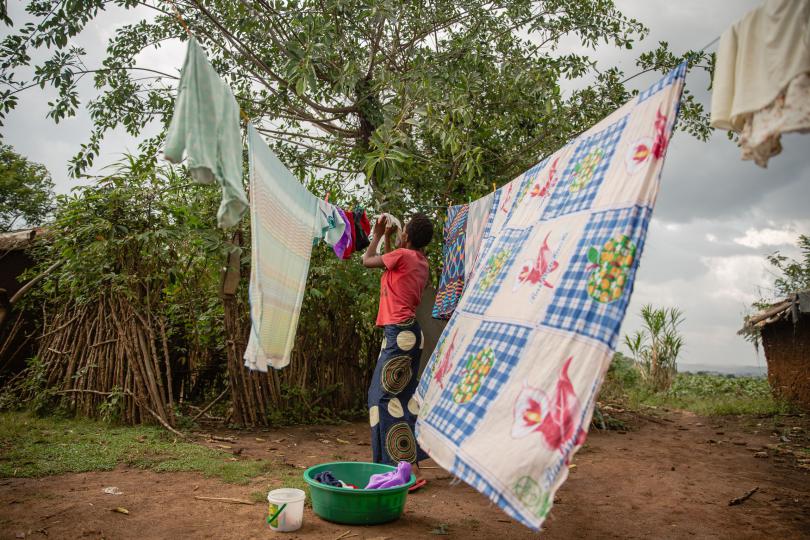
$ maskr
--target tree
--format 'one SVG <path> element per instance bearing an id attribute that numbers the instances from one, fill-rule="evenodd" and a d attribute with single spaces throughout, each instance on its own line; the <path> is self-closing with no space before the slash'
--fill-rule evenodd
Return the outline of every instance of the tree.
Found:
<path id="1" fill-rule="evenodd" d="M 644 323 L 643 327 L 632 335 L 625 336 L 625 343 L 632 355 L 635 363 L 641 374 L 642 378 L 649 387 L 655 391 L 661 391 L 669 389 L 677 372 L 676 360 L 684 343 L 683 338 L 679 333 L 679 327 L 683 320 L 683 313 L 677 308 L 655 308 L 649 304 L 642 307 L 641 312 Z"/>
<path id="2" fill-rule="evenodd" d="M 53 208 L 53 184 L 50 174 L 44 166 L 30 161 L 15 152 L 11 146 L 5 145 L 0 145 L 0 232 L 7 232 L 24 224 L 30 226 L 40 225 L 46 220 Z"/>
<path id="3" fill-rule="evenodd" d="M 0 113 L 15 106 L 18 93 L 33 86 L 52 87 L 58 93 L 49 114 L 56 122 L 74 114 L 80 103 L 78 83 L 90 74 L 101 94 L 87 103 L 95 124 L 89 140 L 71 162 L 74 174 L 81 174 L 98 156 L 100 144 L 106 132 L 121 126 L 135 136 L 152 120 L 169 123 L 177 75 L 139 67 L 136 58 L 141 52 L 175 38 L 187 39 L 187 30 L 201 40 L 215 66 L 234 88 L 239 104 L 290 167 L 321 193 L 331 192 L 333 200 L 361 200 L 377 208 L 401 213 L 475 198 L 517 175 L 625 102 L 630 96 L 623 73 L 615 67 L 601 72 L 587 55 L 558 50 L 560 39 L 574 36 L 585 49 L 604 44 L 629 49 L 649 32 L 639 21 L 625 17 L 610 0 L 434 0 L 426 3 L 391 0 L 170 0 L 77 0 L 30 0 L 26 11 L 37 20 L 5 38 L 0 49 L 1 78 L 9 89 L 0 92 Z M 115 29 L 101 66 L 85 65 L 86 51 L 69 43 L 109 4 L 150 11 L 143 20 Z M 664 44 L 638 58 L 641 70 L 668 70 L 685 58 L 691 65 L 709 69 L 711 56 L 697 51 L 674 56 Z M 700 105 L 687 95 L 681 110 L 681 127 L 705 139 L 709 123 Z M 35 67 L 34 76 L 26 78 L 31 48 L 53 47 L 53 57 Z M 594 83 L 565 96 L 559 81 L 591 77 Z M 163 138 L 161 134 L 142 143 L 142 151 L 156 154 Z"/>
<path id="4" fill-rule="evenodd" d="M 799 291 L 810 289 L 810 236 L 801 234 L 798 239 L 797 246 L 801 253 L 800 260 L 791 259 L 777 251 L 767 257 L 768 262 L 779 272 L 774 281 L 774 294 L 777 300 Z M 758 304 L 768 303 L 763 299 Z"/>

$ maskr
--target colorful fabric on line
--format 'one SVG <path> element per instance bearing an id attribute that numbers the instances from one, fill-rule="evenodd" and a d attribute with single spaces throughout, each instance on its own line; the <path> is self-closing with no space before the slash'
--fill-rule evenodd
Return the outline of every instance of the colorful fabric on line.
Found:
<path id="1" fill-rule="evenodd" d="M 251 272 L 249 285 L 251 330 L 244 357 L 246 367 L 266 372 L 269 366 L 278 369 L 288 365 L 299 317 L 314 239 L 323 238 L 329 245 L 337 242 L 343 235 L 345 224 L 334 206 L 314 196 L 294 177 L 267 145 L 253 126 L 248 125 L 248 137 L 250 166 L 251 220 Z"/>
<path id="2" fill-rule="evenodd" d="M 371 231 L 370 223 L 364 210 L 355 210 L 353 213 L 354 219 L 353 219 L 355 227 L 355 251 L 365 250 L 370 244 L 368 236 Z"/>
<path id="3" fill-rule="evenodd" d="M 414 396 L 416 386 L 423 340 L 420 326 L 414 318 L 399 324 L 390 324 L 383 327 L 384 337 L 380 355 L 377 362 L 368 394 L 368 401 L 373 457 L 374 462 L 395 465 L 401 462 L 415 463 L 428 457 L 418 446 L 414 434 L 414 430 L 418 409 Z"/>
<path id="4" fill-rule="evenodd" d="M 415 397 L 420 405 L 416 431 L 418 444 L 441 466 L 483 493 L 510 515 L 530 528 L 539 529 L 551 508 L 556 491 L 565 480 L 572 455 L 584 442 L 597 394 L 617 343 L 619 329 L 627 308 L 658 189 L 661 170 L 679 107 L 686 69 L 685 63 L 551 156 L 489 196 L 487 219 L 476 216 L 475 228 L 483 228 L 482 239 L 464 293 L 443 332 L 417 386 Z"/>
<path id="5" fill-rule="evenodd" d="M 345 252 L 352 244 L 352 238 L 350 229 L 351 225 L 348 219 L 346 212 L 338 207 L 338 211 L 344 223 L 344 231 L 340 239 L 334 244 L 333 249 L 338 258 L 342 259 Z"/>
<path id="6" fill-rule="evenodd" d="M 432 313 L 433 317 L 439 319 L 449 319 L 453 312 L 464 289 L 465 277 L 465 252 L 467 220 L 469 205 L 449 206 L 443 233 L 444 239 L 443 253 L 444 257 L 444 264 Z"/>
<path id="7" fill-rule="evenodd" d="M 248 203 L 242 181 L 242 144 L 239 120 L 239 107 L 230 88 L 219 76 L 213 68 L 194 37 L 188 41 L 187 55 L 181 73 L 177 97 L 171 122 L 167 132 L 164 154 L 166 159 L 174 163 L 181 163 L 185 151 L 189 172 L 197 183 L 210 184 L 217 183 L 222 189 L 222 199 L 217 215 L 219 227 L 226 228 L 237 224 L 247 209 Z"/>
<path id="8" fill-rule="evenodd" d="M 494 194 L 491 193 L 486 196 L 471 203 L 469 205 L 465 235 L 464 260 L 465 284 L 469 279 L 476 262 L 488 219 L 492 209 Z"/>

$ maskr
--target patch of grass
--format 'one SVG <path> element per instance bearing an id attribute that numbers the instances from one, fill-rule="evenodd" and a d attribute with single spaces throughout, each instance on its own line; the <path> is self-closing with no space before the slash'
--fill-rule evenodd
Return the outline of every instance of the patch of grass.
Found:
<path id="1" fill-rule="evenodd" d="M 715 416 L 724 415 L 772 415 L 790 412 L 790 407 L 774 398 L 766 379 L 754 377 L 735 377 L 707 374 L 678 373 L 669 391 L 653 392 L 644 385 L 638 373 L 630 360 L 617 354 L 611 365 L 599 400 L 621 403 L 629 409 L 638 409 L 648 406 L 687 410 L 703 415 Z"/>
<path id="2" fill-rule="evenodd" d="M 251 500 L 258 502 L 267 502 L 267 495 L 271 490 L 285 488 L 296 488 L 304 491 L 306 495 L 305 504 L 306 507 L 311 507 L 311 499 L 309 495 L 309 485 L 304 481 L 302 471 L 294 470 L 290 470 L 274 477 L 272 483 L 267 485 L 265 491 L 261 492 L 257 491 L 251 494 Z"/>
<path id="3" fill-rule="evenodd" d="M 122 427 L 84 419 L 40 418 L 24 412 L 0 412 L 0 477 L 37 477 L 69 473 L 110 470 L 121 464 L 161 472 L 193 471 L 231 483 L 245 484 L 253 478 L 271 472 L 272 464 L 263 461 L 251 460 L 232 461 L 233 455 L 192 443 L 178 440 L 159 428 L 150 426 Z"/>

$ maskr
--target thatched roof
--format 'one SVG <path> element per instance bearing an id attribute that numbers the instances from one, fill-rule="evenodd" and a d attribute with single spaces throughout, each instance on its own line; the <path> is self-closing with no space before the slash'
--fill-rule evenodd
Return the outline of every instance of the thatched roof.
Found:
<path id="1" fill-rule="evenodd" d="M 738 334 L 745 334 L 750 333 L 770 324 L 781 320 L 790 318 L 794 324 L 799 321 L 800 314 L 806 313 L 810 315 L 810 289 L 795 292 L 783 300 L 774 304 L 754 315 L 747 317 L 744 325 L 742 329 L 738 331 Z"/>
<path id="2" fill-rule="evenodd" d="M 27 229 L 3 233 L 0 233 L 0 252 L 14 251 L 26 249 L 33 243 L 34 239 L 45 234 L 47 230 L 41 227 L 36 228 Z"/>

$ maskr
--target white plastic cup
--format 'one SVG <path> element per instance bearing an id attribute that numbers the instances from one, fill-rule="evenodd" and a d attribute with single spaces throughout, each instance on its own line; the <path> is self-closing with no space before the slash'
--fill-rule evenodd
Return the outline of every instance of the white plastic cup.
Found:
<path id="1" fill-rule="evenodd" d="M 272 517 L 282 506 L 286 504 L 286 506 L 270 524 L 270 528 L 274 531 L 281 532 L 292 532 L 297 530 L 302 526 L 304 506 L 306 496 L 303 490 L 292 488 L 283 488 L 270 491 L 267 498 L 269 504 L 268 509 L 268 518 Z"/>

